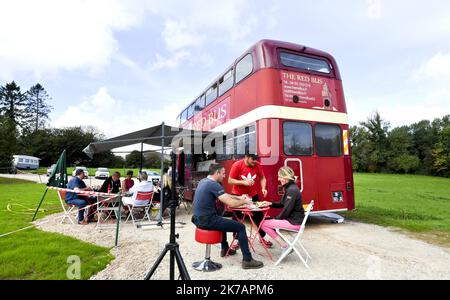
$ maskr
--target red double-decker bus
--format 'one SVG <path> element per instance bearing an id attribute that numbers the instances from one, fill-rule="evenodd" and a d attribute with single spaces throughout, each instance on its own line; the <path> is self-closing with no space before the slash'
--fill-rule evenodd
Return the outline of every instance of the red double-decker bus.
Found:
<path id="1" fill-rule="evenodd" d="M 186 170 L 181 170 L 183 184 L 187 187 L 186 198 L 190 199 L 198 181 L 205 177 L 210 164 L 216 162 L 224 165 L 228 174 L 234 161 L 243 158 L 246 151 L 257 153 L 266 175 L 268 195 L 264 200 L 278 202 L 283 192 L 277 177 L 278 168 L 286 165 L 292 167 L 299 178 L 298 182 L 305 204 L 315 200 L 314 212 L 336 212 L 354 209 L 354 187 L 352 169 L 348 118 L 341 77 L 335 60 L 330 54 L 301 45 L 271 40 L 261 40 L 250 48 L 242 55 L 186 108 L 178 117 L 178 125 L 187 129 L 222 132 L 226 135 L 223 154 L 183 155 Z M 231 187 L 224 181 L 225 190 L 231 193 Z"/>

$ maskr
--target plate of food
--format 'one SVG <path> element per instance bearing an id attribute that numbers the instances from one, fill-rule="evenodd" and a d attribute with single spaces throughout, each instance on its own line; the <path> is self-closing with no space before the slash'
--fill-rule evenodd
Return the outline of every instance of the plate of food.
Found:
<path id="1" fill-rule="evenodd" d="M 263 201 L 261 202 L 257 202 L 255 203 L 258 208 L 263 208 L 267 207 L 271 205 L 271 203 L 267 201 Z"/>

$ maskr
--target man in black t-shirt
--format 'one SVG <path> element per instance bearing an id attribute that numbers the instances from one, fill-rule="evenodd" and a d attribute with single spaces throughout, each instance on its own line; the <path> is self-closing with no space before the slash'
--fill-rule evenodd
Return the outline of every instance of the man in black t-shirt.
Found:
<path id="1" fill-rule="evenodd" d="M 223 236 L 221 246 L 221 256 L 224 257 L 229 249 L 229 254 L 234 255 L 237 251 L 229 248 L 226 235 L 227 231 L 237 233 L 237 237 L 240 244 L 243 255 L 242 268 L 247 269 L 257 269 L 263 267 L 263 263 L 253 259 L 249 249 L 247 235 L 245 225 L 236 221 L 220 217 L 216 210 L 216 201 L 217 199 L 226 205 L 232 208 L 240 207 L 245 204 L 252 204 L 252 200 L 243 196 L 239 197 L 226 194 L 223 187 L 220 183 L 222 183 L 225 177 L 225 170 L 223 166 L 214 163 L 210 168 L 208 177 L 199 182 L 194 198 L 192 222 L 201 229 L 210 230 L 223 231 Z"/>
<path id="2" fill-rule="evenodd" d="M 120 192 L 121 185 L 120 178 L 120 173 L 118 172 L 114 172 L 112 176 L 108 177 L 103 183 L 99 191 L 99 192 L 106 193 L 111 193 L 115 194 Z"/>

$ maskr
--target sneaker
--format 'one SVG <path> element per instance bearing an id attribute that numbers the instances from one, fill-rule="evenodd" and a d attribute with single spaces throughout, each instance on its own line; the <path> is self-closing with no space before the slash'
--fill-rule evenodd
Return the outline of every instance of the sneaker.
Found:
<path id="1" fill-rule="evenodd" d="M 263 243 L 267 246 L 265 247 L 271 248 L 273 245 L 273 243 L 264 239 L 263 237 L 261 240 L 262 244 Z"/>
<path id="2" fill-rule="evenodd" d="M 229 247 L 232 248 L 234 250 L 240 249 L 240 246 L 238 241 L 237 240 Z"/>
<path id="3" fill-rule="evenodd" d="M 228 249 L 221 249 L 221 257 L 225 257 L 227 254 Z M 228 253 L 229 256 L 232 256 L 236 254 L 237 253 L 236 250 L 232 249 L 230 249 Z"/>
<path id="4" fill-rule="evenodd" d="M 242 261 L 242 268 L 245 269 L 258 269 L 263 267 L 264 266 L 263 262 L 252 259 L 251 261 Z"/>

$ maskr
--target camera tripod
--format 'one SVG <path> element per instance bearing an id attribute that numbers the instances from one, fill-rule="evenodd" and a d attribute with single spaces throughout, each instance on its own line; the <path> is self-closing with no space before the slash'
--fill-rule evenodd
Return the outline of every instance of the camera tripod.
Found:
<path id="1" fill-rule="evenodd" d="M 176 157 L 173 151 L 171 154 L 172 162 L 172 181 L 171 198 L 169 206 L 170 208 L 170 240 L 168 244 L 166 244 L 164 249 L 154 264 L 145 277 L 145 280 L 150 280 L 156 270 L 164 258 L 167 253 L 170 252 L 170 280 L 175 280 L 175 259 L 178 266 L 179 271 L 180 275 L 180 279 L 185 280 L 191 280 L 179 249 L 179 245 L 175 240 L 179 238 L 179 234 L 175 234 L 175 216 L 176 212 L 177 202 L 175 195 L 175 188 L 176 180 L 175 176 L 176 164 Z"/>

